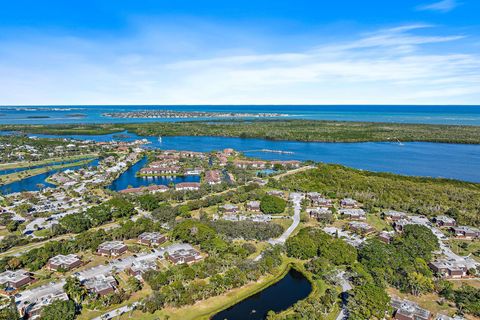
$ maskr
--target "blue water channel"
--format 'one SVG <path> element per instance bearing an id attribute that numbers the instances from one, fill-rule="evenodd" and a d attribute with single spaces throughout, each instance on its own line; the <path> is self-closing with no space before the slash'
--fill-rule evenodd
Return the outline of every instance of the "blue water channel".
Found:
<path id="1" fill-rule="evenodd" d="M 0 185 L 0 193 L 5 194 L 26 191 L 38 191 L 44 188 L 50 187 L 51 188 L 55 188 L 55 185 L 47 182 L 46 179 L 50 176 L 60 171 L 71 170 L 76 170 L 81 168 L 86 165 L 79 165 L 77 166 L 73 166 L 66 168 L 51 170 L 46 172 L 4 185 Z M 99 159 L 94 159 L 87 164 L 87 166 L 97 166 Z"/>

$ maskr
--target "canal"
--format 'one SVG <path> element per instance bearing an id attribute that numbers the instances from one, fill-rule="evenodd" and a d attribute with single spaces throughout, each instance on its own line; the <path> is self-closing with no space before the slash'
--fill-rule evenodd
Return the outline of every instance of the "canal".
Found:
<path id="1" fill-rule="evenodd" d="M 311 283 L 308 280 L 302 273 L 291 268 L 284 278 L 260 292 L 247 298 L 231 307 L 220 312 L 212 317 L 212 320 L 261 320 L 266 319 L 267 313 L 271 310 L 277 312 L 286 310 L 298 301 L 304 299 L 309 295 L 312 289 Z"/>

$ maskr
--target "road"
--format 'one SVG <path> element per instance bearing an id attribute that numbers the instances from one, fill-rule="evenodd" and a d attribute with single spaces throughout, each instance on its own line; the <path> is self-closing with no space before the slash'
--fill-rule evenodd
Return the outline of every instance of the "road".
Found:
<path id="1" fill-rule="evenodd" d="M 104 314 L 100 316 L 93 319 L 94 320 L 105 320 L 112 319 L 115 317 L 120 316 L 123 314 L 135 309 L 138 304 L 138 302 L 135 302 L 130 305 L 128 305 L 115 309 Z"/>
<path id="2" fill-rule="evenodd" d="M 348 319 L 348 315 L 346 307 L 346 300 L 347 292 L 352 289 L 351 285 L 348 281 L 345 276 L 345 272 L 343 271 L 338 274 L 339 284 L 341 285 L 342 289 L 342 308 L 338 316 L 337 316 L 336 320 L 341 320 Z"/>
<path id="3" fill-rule="evenodd" d="M 304 195 L 300 193 L 292 193 L 290 194 L 290 198 L 292 201 L 294 210 L 293 221 L 293 222 L 281 236 L 275 239 L 273 239 L 269 240 L 269 243 L 273 245 L 278 244 L 284 244 L 288 238 L 297 227 L 298 226 L 300 222 L 301 202 L 304 197 Z"/>

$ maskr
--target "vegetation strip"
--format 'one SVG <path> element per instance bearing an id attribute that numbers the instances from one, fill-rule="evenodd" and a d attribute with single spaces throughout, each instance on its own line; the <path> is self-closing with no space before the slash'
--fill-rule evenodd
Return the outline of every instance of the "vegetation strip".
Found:
<path id="1" fill-rule="evenodd" d="M 310 120 L 272 120 L 238 121 L 201 121 L 179 122 L 170 123 L 166 122 L 115 124 L 76 125 L 6 125 L 0 126 L 0 130 L 19 131 L 34 133 L 42 133 L 63 135 L 72 134 L 83 134 L 87 135 L 102 134 L 109 134 L 127 130 L 139 135 L 150 136 L 214 136 L 252 138 L 260 138 L 274 140 L 310 141 L 319 142 L 366 142 L 370 141 L 397 142 L 409 142 L 413 141 L 470 144 L 480 144 L 480 126 L 441 125 L 427 124 L 409 124 L 366 122 L 330 121 Z"/>

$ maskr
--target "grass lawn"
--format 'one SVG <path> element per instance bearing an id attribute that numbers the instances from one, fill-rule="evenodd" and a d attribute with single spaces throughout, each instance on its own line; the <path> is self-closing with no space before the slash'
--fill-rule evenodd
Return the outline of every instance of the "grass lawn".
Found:
<path id="1" fill-rule="evenodd" d="M 366 222 L 378 231 L 388 230 L 392 230 L 392 228 L 389 223 L 384 220 L 380 218 L 378 214 L 367 214 L 367 217 Z"/>
<path id="2" fill-rule="evenodd" d="M 68 156 L 51 158 L 43 160 L 35 161 L 28 161 L 18 162 L 12 163 L 0 164 L 0 170 L 9 169 L 20 168 L 24 168 L 26 167 L 42 165 L 55 162 L 66 161 L 88 158 L 97 156 L 97 154 L 93 153 L 89 154 L 87 154 Z"/>

